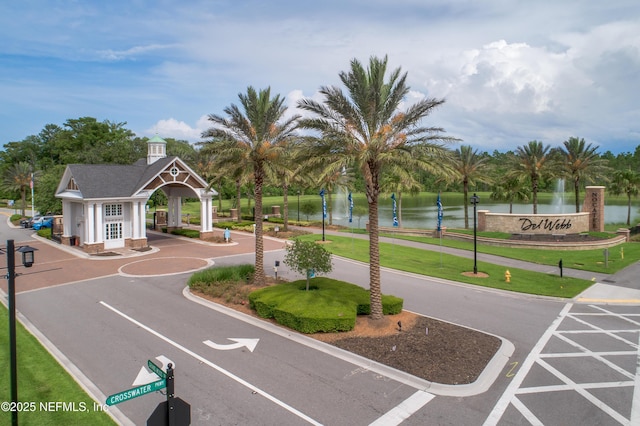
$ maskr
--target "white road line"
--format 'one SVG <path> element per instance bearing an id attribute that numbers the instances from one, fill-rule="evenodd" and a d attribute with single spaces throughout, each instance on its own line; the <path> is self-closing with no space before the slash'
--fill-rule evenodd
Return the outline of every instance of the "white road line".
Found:
<path id="1" fill-rule="evenodd" d="M 225 375 L 235 381 L 257 393 L 311 424 L 316 425 L 322 425 L 308 416 L 253 385 L 201 356 L 152 329 L 104 302 L 100 301 L 99 303 L 134 324 L 168 343 L 176 348 Z"/>
<path id="2" fill-rule="evenodd" d="M 582 350 L 586 354 L 606 365 L 613 370 L 629 378 L 633 378 L 633 374 L 629 372 L 623 368 L 610 361 L 606 358 L 597 354 L 594 352 L 592 352 L 587 348 L 562 335 L 562 331 L 555 334 L 558 339 L 562 340 L 571 345 L 577 348 Z M 546 358 L 545 356 L 541 355 L 540 359 Z M 571 357 L 571 355 L 567 353 L 567 357 Z M 608 334 L 607 332 L 602 334 Z"/>
<path id="3" fill-rule="evenodd" d="M 523 414 L 524 417 L 529 421 L 530 425 L 535 426 L 545 426 L 517 397 L 514 397 L 511 402 L 518 411 Z"/>
<path id="4" fill-rule="evenodd" d="M 516 392 L 520 386 L 543 349 L 555 331 L 561 323 L 573 305 L 569 302 L 562 310 L 558 316 L 536 344 L 523 363 L 520 369 L 509 385 L 496 405 L 485 421 L 483 426 L 496 426 L 514 397 Z"/>
<path id="5" fill-rule="evenodd" d="M 635 379 L 634 394 L 633 392 L 632 406 L 629 425 L 636 425 L 640 424 L 640 350 L 638 352 L 637 365 Z M 639 338 L 639 342 L 638 347 L 640 348 L 640 335 Z"/>
<path id="6" fill-rule="evenodd" d="M 398 425 L 408 418 L 434 398 L 435 395 L 422 391 L 417 391 L 410 397 L 369 425 L 372 426 L 393 426 Z"/>
<path id="7" fill-rule="evenodd" d="M 564 383 L 569 385 L 572 389 L 601 410 L 623 425 L 627 424 L 627 419 L 602 401 L 590 393 L 586 391 L 584 387 L 578 384 L 542 359 L 538 359 L 537 364 L 544 368 Z"/>

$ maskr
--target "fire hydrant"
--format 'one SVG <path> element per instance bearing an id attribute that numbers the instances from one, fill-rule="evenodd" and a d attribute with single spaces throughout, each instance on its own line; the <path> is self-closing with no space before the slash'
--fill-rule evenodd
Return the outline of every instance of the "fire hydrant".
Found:
<path id="1" fill-rule="evenodd" d="M 506 283 L 510 283 L 511 276 L 511 272 L 510 274 L 509 270 L 506 270 L 504 275 Z"/>

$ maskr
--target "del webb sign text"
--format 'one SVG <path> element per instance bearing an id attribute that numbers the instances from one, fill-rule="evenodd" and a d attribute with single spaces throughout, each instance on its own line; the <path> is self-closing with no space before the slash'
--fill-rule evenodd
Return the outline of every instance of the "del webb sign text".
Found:
<path id="1" fill-rule="evenodd" d="M 517 233 L 540 234 L 571 234 L 585 232 L 589 232 L 589 213 L 587 212 L 568 214 L 540 214 L 536 215 L 518 214 L 490 213 L 488 210 L 479 210 L 478 215 L 479 231 Z"/>

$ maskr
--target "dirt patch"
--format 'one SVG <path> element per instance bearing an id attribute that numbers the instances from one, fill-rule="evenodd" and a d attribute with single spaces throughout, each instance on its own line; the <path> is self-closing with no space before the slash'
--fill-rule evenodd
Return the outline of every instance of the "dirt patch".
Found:
<path id="1" fill-rule="evenodd" d="M 432 382 L 451 385 L 473 383 L 482 372 L 502 344 L 498 338 L 481 332 L 405 311 L 396 315 L 386 316 L 382 325 L 377 321 L 372 322 L 367 316 L 359 316 L 352 331 L 336 333 L 315 333 L 307 336 L 332 345 Z M 250 309 L 247 300 L 237 304 L 225 302 L 221 299 L 199 295 L 209 300 L 258 318 L 254 311 Z M 259 318 L 279 326 L 275 321 Z"/>
<path id="2" fill-rule="evenodd" d="M 463 276 L 479 278 L 487 278 L 490 276 L 487 274 L 482 272 L 478 272 L 474 274 L 473 272 L 463 272 L 462 274 Z"/>

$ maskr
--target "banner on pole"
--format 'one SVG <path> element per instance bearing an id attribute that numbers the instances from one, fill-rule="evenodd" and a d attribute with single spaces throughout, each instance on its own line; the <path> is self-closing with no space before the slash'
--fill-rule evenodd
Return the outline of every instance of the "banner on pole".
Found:
<path id="1" fill-rule="evenodd" d="M 319 195 L 321 196 L 322 200 L 322 206 L 323 214 L 323 218 L 326 218 L 327 216 L 327 212 L 325 196 L 325 192 L 324 188 L 320 191 Z"/>
<path id="2" fill-rule="evenodd" d="M 393 193 L 391 197 L 393 204 L 393 209 L 392 207 L 393 215 L 393 227 L 398 227 L 399 225 L 397 217 L 397 206 L 396 202 L 395 193 Z"/>
<path id="3" fill-rule="evenodd" d="M 441 231 L 443 215 L 443 208 L 441 200 L 440 193 L 438 193 L 437 200 L 437 231 L 439 232 Z"/>
<path id="4" fill-rule="evenodd" d="M 352 194 L 350 191 L 348 195 L 349 209 L 349 223 L 352 223 L 353 215 L 353 199 Z"/>

